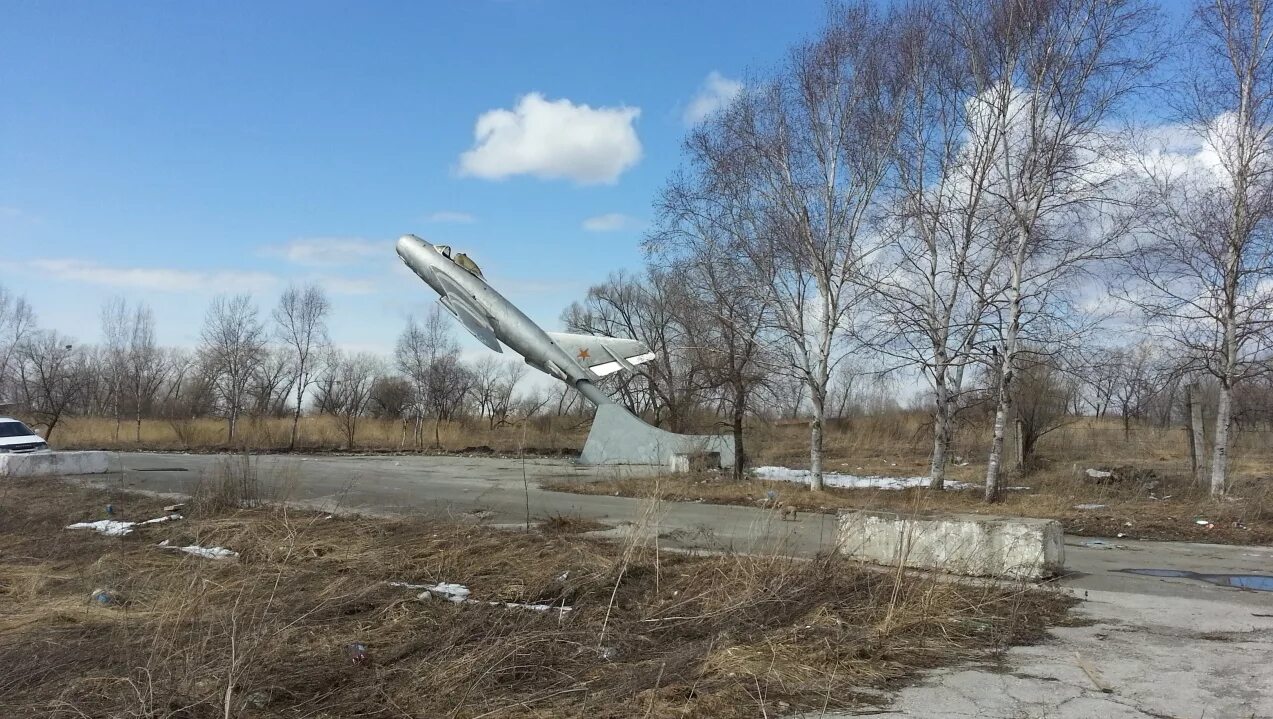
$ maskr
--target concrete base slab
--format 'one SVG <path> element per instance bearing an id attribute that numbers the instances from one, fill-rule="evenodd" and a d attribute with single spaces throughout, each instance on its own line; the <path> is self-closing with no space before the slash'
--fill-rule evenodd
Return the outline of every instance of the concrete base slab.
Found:
<path id="1" fill-rule="evenodd" d="M 97 474 L 109 472 L 109 456 L 107 452 L 99 451 L 59 452 L 55 451 L 24 454 L 0 454 L 0 477 L 24 477 Z"/>
<path id="2" fill-rule="evenodd" d="M 1056 574 L 1064 566 L 1064 545 L 1061 524 L 1055 520 L 977 515 L 910 516 L 889 512 L 845 511 L 840 514 L 838 549 L 841 553 L 876 564 L 931 570 L 963 575 L 1025 579 L 1035 579 Z"/>
<path id="3" fill-rule="evenodd" d="M 681 435 L 652 427 L 622 407 L 611 403 L 598 406 L 591 430 L 579 460 L 584 465 L 632 464 L 670 467 L 674 455 L 685 454 L 719 453 L 721 467 L 733 467 L 734 455 L 733 436 L 697 435 Z"/>

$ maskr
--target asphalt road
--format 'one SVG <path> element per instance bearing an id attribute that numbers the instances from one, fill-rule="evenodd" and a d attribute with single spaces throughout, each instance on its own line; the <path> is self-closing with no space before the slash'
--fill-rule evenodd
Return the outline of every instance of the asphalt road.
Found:
<path id="1" fill-rule="evenodd" d="M 1273 717 L 1273 593 L 1237 590 L 1188 579 L 1164 579 L 1123 573 L 1117 570 L 1148 568 L 1197 572 L 1273 574 L 1273 548 L 1111 539 L 1092 547 L 1090 538 L 1066 537 L 1066 560 L 1070 575 L 1056 582 L 1086 601 L 1079 610 L 1092 624 L 1054 630 L 1052 643 L 1010 650 L 1006 658 L 1011 671 L 949 670 L 932 674 L 927 681 L 899 692 L 889 715 L 937 718 L 982 717 L 1072 719 L 1116 717 L 1205 717 L 1209 719 Z M 657 534 L 666 546 L 805 555 L 833 548 L 834 516 L 802 513 L 797 521 L 782 521 L 772 512 L 752 508 L 689 503 L 652 504 L 639 499 L 551 492 L 538 488 L 538 481 L 561 477 L 592 478 L 612 476 L 618 469 L 580 467 L 562 460 L 530 459 L 524 461 L 478 457 L 302 456 L 262 456 L 251 461 L 268 497 L 319 509 L 383 515 L 440 515 L 475 518 L 497 525 L 516 525 L 532 519 L 561 514 L 601 520 L 617 535 L 637 529 Z M 224 456 L 119 453 L 112 460 L 117 472 L 85 480 L 162 493 L 187 493 L 225 471 L 225 463 L 243 460 Z"/>

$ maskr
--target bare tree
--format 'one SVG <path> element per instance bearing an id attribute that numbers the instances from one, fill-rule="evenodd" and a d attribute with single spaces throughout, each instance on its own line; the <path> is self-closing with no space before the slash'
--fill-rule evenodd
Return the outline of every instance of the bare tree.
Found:
<path id="1" fill-rule="evenodd" d="M 764 212 L 763 229 L 744 249 L 772 297 L 776 328 L 783 336 L 781 347 L 792 370 L 806 385 L 812 413 L 810 424 L 811 490 L 823 488 L 823 440 L 828 388 L 844 335 L 866 298 L 870 282 L 864 280 L 868 262 L 881 245 L 877 229 L 878 203 L 893 162 L 902 102 L 890 55 L 892 24 L 871 4 L 860 2 L 834 7 L 828 25 L 816 39 L 795 48 L 782 75 L 766 86 L 747 91 L 734 103 L 725 131 L 736 134 L 739 162 L 745 164 L 734 176 L 749 183 Z"/>
<path id="2" fill-rule="evenodd" d="M 728 414 L 734 442 L 733 477 L 742 480 L 747 464 L 743 423 L 753 404 L 753 396 L 772 369 L 773 359 L 767 352 L 767 332 L 773 317 L 771 295 L 761 287 L 740 247 L 753 242 L 756 231 L 754 207 L 745 193 L 745 183 L 734 183 L 727 148 L 729 139 L 721 124 L 710 121 L 692 134 L 686 145 L 691 173 L 676 178 L 667 185 L 659 200 L 659 227 L 646 241 L 647 251 L 661 262 L 665 272 L 680 274 L 685 291 L 673 311 L 684 332 L 689 365 L 705 369 L 701 384 L 719 394 L 720 402 Z"/>
<path id="3" fill-rule="evenodd" d="M 411 380 L 414 390 L 414 438 L 417 448 L 423 444 L 423 419 L 431 415 L 434 419 L 435 446 L 440 446 L 440 423 L 454 415 L 471 388 L 472 378 L 459 362 L 459 347 L 455 340 L 449 321 L 436 304 L 425 315 L 423 324 L 419 324 L 411 317 L 395 348 L 395 359 L 398 369 Z"/>
<path id="4" fill-rule="evenodd" d="M 273 313 L 277 336 L 286 346 L 291 354 L 291 365 L 294 371 L 292 382 L 295 400 L 289 444 L 289 449 L 294 449 L 298 438 L 299 420 L 303 410 L 305 394 L 312 382 L 314 359 L 329 342 L 326 321 L 331 305 L 323 289 L 316 285 L 308 285 L 302 288 L 290 286 L 283 293 Z"/>
<path id="5" fill-rule="evenodd" d="M 472 364 L 473 396 L 480 417 L 489 417 L 492 427 L 494 423 L 494 414 L 495 396 L 499 388 L 502 365 L 501 359 L 494 355 L 486 355 Z"/>
<path id="6" fill-rule="evenodd" d="M 1084 391 L 1080 392 L 1079 401 L 1087 406 L 1096 417 L 1104 417 L 1113 402 L 1113 396 L 1122 379 L 1123 372 L 1124 354 L 1122 350 L 1114 348 L 1096 347 L 1087 352 L 1087 365 L 1081 379 Z"/>
<path id="7" fill-rule="evenodd" d="M 377 417 L 402 420 L 407 418 L 408 412 L 414 400 L 412 385 L 409 379 L 395 375 L 383 375 L 376 378 L 371 394 L 371 406 L 373 415 Z"/>
<path id="8" fill-rule="evenodd" d="M 983 57 L 982 38 L 962 31 L 963 6 L 956 2 L 937 2 L 917 5 L 900 18 L 896 48 L 907 98 L 897 145 L 896 200 L 890 205 L 886 228 L 889 244 L 881 260 L 889 268 L 882 273 L 873 298 L 874 309 L 882 319 L 871 345 L 903 365 L 917 368 L 932 391 L 927 405 L 934 415 L 929 475 L 932 489 L 942 488 L 951 451 L 955 414 L 963 403 L 965 376 L 976 361 L 996 296 L 992 286 L 1003 249 L 990 189 L 996 163 L 1003 150 L 1003 138 L 990 123 L 979 123 L 969 111 L 970 101 L 985 89 L 977 82 L 983 78 L 968 69 Z"/>
<path id="9" fill-rule="evenodd" d="M 1072 423 L 1075 419 L 1069 413 L 1070 404 L 1078 384 L 1072 373 L 1059 363 L 1057 356 L 1040 353 L 1029 355 L 1040 360 L 1023 362 L 1019 366 L 1017 379 L 1013 384 L 1013 406 L 1015 413 L 1019 444 L 1016 459 L 1019 467 L 1024 468 L 1029 465 L 1039 440 L 1046 435 Z"/>
<path id="10" fill-rule="evenodd" d="M 638 366 L 636 373 L 616 373 L 606 384 L 614 387 L 629 409 L 637 413 L 649 410 L 656 425 L 666 424 L 673 432 L 684 431 L 689 414 L 697 404 L 704 386 L 703 369 L 688 360 L 686 349 L 694 344 L 676 311 L 677 307 L 688 301 L 682 274 L 651 265 L 642 275 L 634 276 L 624 273 L 615 273 L 604 283 L 591 287 L 584 302 L 574 303 L 563 313 L 562 320 L 569 330 L 591 334 L 633 338 L 643 341 L 656 355 L 655 361 Z"/>
<path id="11" fill-rule="evenodd" d="M 108 402 L 114 419 L 113 440 L 118 442 L 122 419 L 125 377 L 127 373 L 129 334 L 129 315 L 126 300 L 121 297 L 115 297 L 108 300 L 101 309 L 102 348 L 102 376 L 105 381 Z"/>
<path id="12" fill-rule="evenodd" d="M 962 4 L 958 33 L 965 43 L 979 50 L 972 65 L 978 91 L 969 101 L 970 124 L 992 137 L 998 148 L 988 185 L 1004 246 L 999 278 L 991 290 L 995 294 L 994 351 L 990 360 L 997 374 L 995 419 L 986 475 L 985 500 L 998 499 L 1004 440 L 1012 409 L 1012 384 L 1021 364 L 1024 345 L 1049 346 L 1073 331 L 1063 323 L 1074 304 L 1066 293 L 1093 262 L 1112 256 L 1114 242 L 1125 236 L 1132 213 L 1123 211 L 1118 190 L 1121 169 L 1107 161 L 1117 145 L 1106 124 L 1154 61 L 1145 38 L 1155 16 L 1139 0 L 1057 0 L 1041 3 L 999 0 Z"/>
<path id="13" fill-rule="evenodd" d="M 1125 440 L 1130 438 L 1130 424 L 1132 419 L 1139 419 L 1144 416 L 1151 401 L 1165 384 L 1166 374 L 1159 365 L 1159 357 L 1153 346 L 1145 341 L 1114 352 L 1113 358 L 1117 368 L 1116 379 L 1110 394 L 1111 403 L 1116 404 L 1122 418 Z"/>
<path id="14" fill-rule="evenodd" d="M 0 285 L 0 404 L 14 398 L 5 394 L 16 391 L 11 373 L 17 352 L 26 338 L 35 328 L 34 314 L 24 298 L 13 295 Z"/>
<path id="15" fill-rule="evenodd" d="M 288 395 L 297 375 L 293 362 L 295 358 L 289 348 L 284 346 L 264 346 L 259 360 L 251 373 L 247 391 L 250 403 L 249 407 L 252 417 L 282 417 L 287 409 Z"/>
<path id="16" fill-rule="evenodd" d="M 101 376 L 105 384 L 106 399 L 115 420 L 114 437 L 118 442 L 124 409 L 130 409 L 133 416 L 135 441 L 141 442 L 142 417 L 164 381 L 165 369 L 163 354 L 155 342 L 153 311 L 142 302 L 131 309 L 125 299 L 117 297 L 107 301 L 101 312 L 103 343 L 100 349 Z"/>
<path id="17" fill-rule="evenodd" d="M 265 354 L 266 332 L 258 317 L 258 312 L 249 295 L 237 295 L 232 297 L 220 296 L 214 298 L 207 312 L 201 334 L 200 357 L 208 377 L 210 385 L 221 404 L 227 420 L 227 441 L 234 442 L 239 417 L 245 411 L 249 385 Z"/>
<path id="18" fill-rule="evenodd" d="M 128 341 L 125 372 L 126 384 L 130 391 L 134 411 L 135 429 L 135 440 L 140 444 L 143 412 L 153 411 L 154 400 L 166 378 L 168 369 L 163 352 L 156 343 L 154 332 L 154 317 L 150 307 L 141 302 L 134 308 L 128 327 Z"/>
<path id="19" fill-rule="evenodd" d="M 526 374 L 528 367 L 521 361 L 498 358 L 494 356 L 486 356 L 471 365 L 470 371 L 472 386 L 472 395 L 478 407 L 479 414 L 488 418 L 488 428 L 493 429 L 506 423 L 512 407 L 512 399 L 516 386 Z"/>
<path id="20" fill-rule="evenodd" d="M 44 428 L 45 440 L 51 439 L 56 427 L 80 398 L 85 386 L 87 371 L 80 351 L 76 349 L 70 339 L 53 331 L 32 331 L 23 341 L 17 351 L 19 381 L 23 395 L 23 403 L 27 412 L 36 418 L 35 426 Z"/>
<path id="21" fill-rule="evenodd" d="M 345 436 L 347 449 L 355 447 L 358 422 L 367 413 L 372 402 L 373 390 L 378 374 L 382 369 L 379 359 L 373 355 L 366 353 L 349 354 L 336 350 L 330 353 L 325 372 L 333 376 L 334 393 L 329 399 L 331 410 L 337 417 L 342 431 Z"/>
<path id="22" fill-rule="evenodd" d="M 510 414 L 514 411 L 516 402 L 514 398 L 518 387 L 528 372 L 528 367 L 523 361 L 509 360 L 504 366 L 499 386 L 494 398 L 492 409 L 492 428 L 500 427 L 508 423 Z"/>
<path id="23" fill-rule="evenodd" d="M 1168 340 L 1191 359 L 1193 367 L 1214 377 L 1220 386 L 1210 471 L 1210 491 L 1216 497 L 1226 492 L 1234 387 L 1267 370 L 1273 324 L 1273 7 L 1264 0 L 1210 0 L 1196 4 L 1194 21 L 1200 37 L 1175 96 L 1180 122 L 1200 143 L 1193 158 L 1156 148 L 1146 153 L 1144 168 L 1155 201 L 1152 213 L 1147 214 L 1138 246 L 1128 263 L 1131 285 L 1127 294 L 1148 319 L 1157 335 Z"/>

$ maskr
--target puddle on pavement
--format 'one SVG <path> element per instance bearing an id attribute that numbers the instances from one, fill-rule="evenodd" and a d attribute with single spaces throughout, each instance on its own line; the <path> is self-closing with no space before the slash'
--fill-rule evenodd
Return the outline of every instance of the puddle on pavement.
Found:
<path id="1" fill-rule="evenodd" d="M 1229 587 L 1258 591 L 1273 592 L 1273 576 L 1248 574 L 1206 574 L 1180 570 L 1162 569 L 1121 569 L 1113 571 L 1138 575 L 1165 578 L 1181 578 L 1202 581 L 1218 586 Z"/>

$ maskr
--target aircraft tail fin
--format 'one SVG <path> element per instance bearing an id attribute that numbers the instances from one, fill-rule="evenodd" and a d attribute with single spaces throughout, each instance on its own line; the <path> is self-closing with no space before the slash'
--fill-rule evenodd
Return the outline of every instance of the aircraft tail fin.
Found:
<path id="1" fill-rule="evenodd" d="M 549 332 L 549 336 L 556 344 L 568 353 L 580 364 L 599 377 L 605 376 L 621 370 L 634 370 L 635 366 L 652 360 L 656 357 L 645 344 L 637 340 L 592 335 Z"/>

